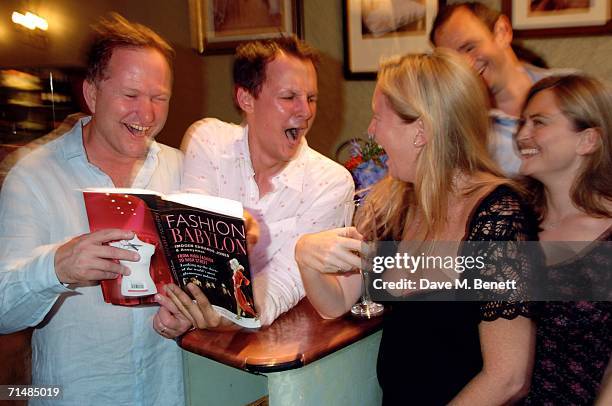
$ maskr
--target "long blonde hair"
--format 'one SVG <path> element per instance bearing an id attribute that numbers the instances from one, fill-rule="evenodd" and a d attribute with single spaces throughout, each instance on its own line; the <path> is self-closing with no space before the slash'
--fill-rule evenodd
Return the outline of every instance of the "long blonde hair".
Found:
<path id="1" fill-rule="evenodd" d="M 487 93 L 482 81 L 460 56 L 453 51 L 439 48 L 429 54 L 409 55 L 393 58 L 382 63 L 378 75 L 377 85 L 396 114 L 408 123 L 421 119 L 428 134 L 428 141 L 417 158 L 415 183 L 408 183 L 389 177 L 374 187 L 368 196 L 367 203 L 374 206 L 381 236 L 388 239 L 403 239 L 408 221 L 414 220 L 415 212 L 419 212 L 423 220 L 423 235 L 432 240 L 441 232 L 447 219 L 448 200 L 453 187 L 452 177 L 459 170 L 462 174 L 470 175 L 480 172 L 492 174 L 489 180 L 471 185 L 468 193 L 492 182 L 498 184 L 509 182 L 503 176 L 488 152 L 488 142 L 489 126 Z"/>

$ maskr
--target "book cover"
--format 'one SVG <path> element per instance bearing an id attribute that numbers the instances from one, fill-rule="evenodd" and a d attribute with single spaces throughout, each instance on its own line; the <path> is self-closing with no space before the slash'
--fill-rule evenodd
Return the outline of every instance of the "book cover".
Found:
<path id="1" fill-rule="evenodd" d="M 242 326 L 252 328 L 261 327 L 255 311 L 247 249 L 246 232 L 241 203 L 232 200 L 190 193 L 173 194 L 164 196 L 151 191 L 134 189 L 85 189 L 83 193 L 91 231 L 109 228 L 119 228 L 134 231 L 136 235 L 133 240 L 112 242 L 113 246 L 138 251 L 141 257 L 139 263 L 125 262 L 132 270 L 131 276 L 101 281 L 104 298 L 108 303 L 129 306 L 155 303 L 153 294 L 162 291 L 163 285 L 172 282 L 184 288 L 190 282 L 199 286 L 212 305 L 221 315 Z"/>

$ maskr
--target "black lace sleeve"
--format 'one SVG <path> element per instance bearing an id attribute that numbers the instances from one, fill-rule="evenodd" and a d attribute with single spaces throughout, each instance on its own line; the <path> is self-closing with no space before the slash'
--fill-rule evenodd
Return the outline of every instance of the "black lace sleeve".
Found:
<path id="1" fill-rule="evenodd" d="M 479 289 L 470 291 L 470 300 L 481 301 L 480 312 L 481 320 L 492 321 L 500 318 L 513 319 L 519 316 L 534 317 L 534 306 L 526 300 L 529 296 L 529 287 L 534 286 L 532 279 L 540 265 L 537 261 L 542 260 L 530 250 L 534 247 L 533 243 L 527 247 L 526 241 L 537 241 L 538 223 L 535 214 L 523 203 L 519 194 L 508 186 L 499 186 L 482 200 L 471 216 L 462 250 L 463 255 L 485 258 L 484 267 L 466 272 L 461 277 L 470 280 L 470 286 L 474 286 L 473 282 L 477 279 L 490 282 L 515 281 L 513 289 L 495 290 Z"/>

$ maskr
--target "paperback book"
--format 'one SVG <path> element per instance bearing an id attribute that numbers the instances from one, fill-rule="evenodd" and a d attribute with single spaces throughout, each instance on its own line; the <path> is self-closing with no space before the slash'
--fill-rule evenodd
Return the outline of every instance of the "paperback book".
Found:
<path id="1" fill-rule="evenodd" d="M 111 242 L 113 246 L 138 252 L 141 258 L 139 262 L 121 261 L 131 269 L 131 275 L 101 282 L 104 300 L 115 305 L 131 306 L 155 303 L 153 294 L 160 292 L 165 284 L 173 282 L 184 288 L 190 282 L 200 287 L 216 311 L 224 317 L 244 327 L 257 328 L 261 325 L 254 307 L 253 294 L 247 248 L 246 230 L 241 202 L 193 193 L 183 193 L 164 195 L 149 190 L 110 188 L 96 188 L 83 191 L 91 232 L 112 227 L 134 231 L 134 239 Z"/>

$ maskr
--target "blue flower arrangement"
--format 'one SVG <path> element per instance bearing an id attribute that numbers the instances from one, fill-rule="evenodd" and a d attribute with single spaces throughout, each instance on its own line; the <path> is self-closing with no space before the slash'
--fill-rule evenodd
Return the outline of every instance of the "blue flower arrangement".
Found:
<path id="1" fill-rule="evenodd" d="M 351 174 L 354 180 L 357 193 L 362 197 L 366 195 L 366 189 L 373 185 L 387 175 L 387 167 L 386 162 L 388 157 L 381 146 L 376 143 L 373 139 L 364 140 L 355 138 L 345 142 L 338 148 L 337 157 L 343 149 L 349 148 L 349 153 L 350 157 L 344 164 Z"/>

